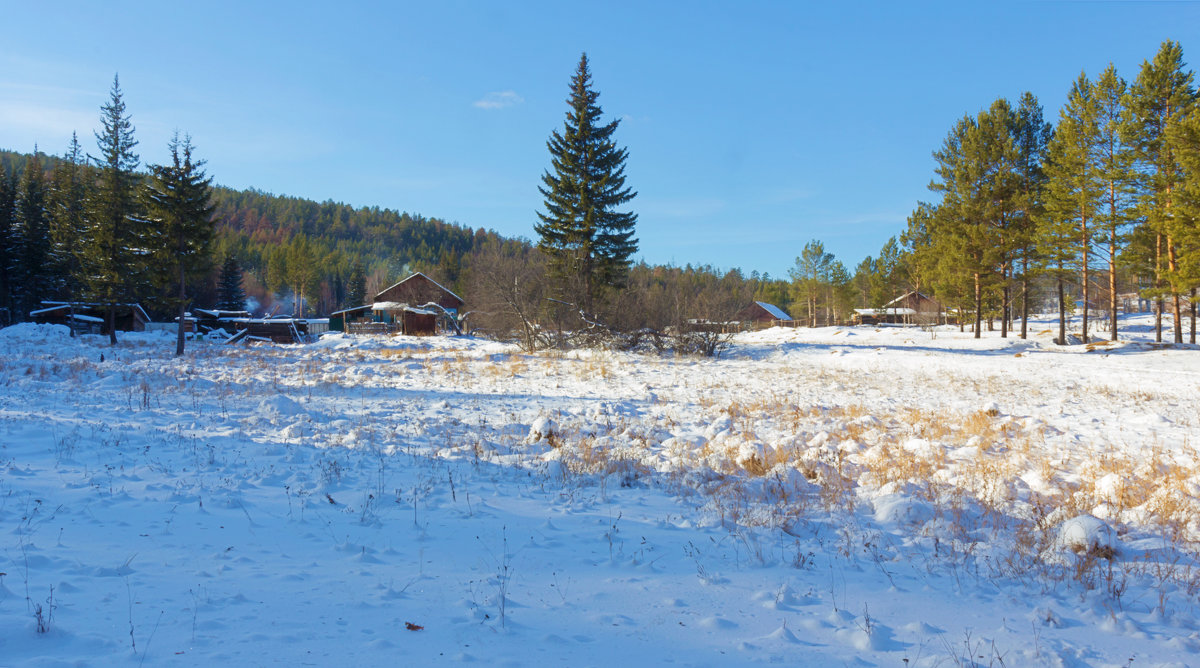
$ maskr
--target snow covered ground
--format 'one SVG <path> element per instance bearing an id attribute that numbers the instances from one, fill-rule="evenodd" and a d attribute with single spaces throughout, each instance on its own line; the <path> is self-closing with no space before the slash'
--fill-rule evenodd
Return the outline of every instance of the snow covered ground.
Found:
<path id="1" fill-rule="evenodd" d="M 193 344 L 179 360 L 167 335 L 127 335 L 115 349 L 99 338 L 70 339 L 60 327 L 25 325 L 0 330 L 0 666 L 121 665 L 573 665 L 1147 666 L 1200 666 L 1200 412 L 1200 349 L 1161 349 L 1142 342 L 1059 348 L 1044 320 L 1029 341 L 907 328 L 777 329 L 742 335 L 723 359 L 709 360 L 589 351 L 527 355 L 508 345 L 478 339 L 328 336 L 309 346 Z M 1145 319 L 1125 323 L 1139 340 L 1149 336 Z"/>

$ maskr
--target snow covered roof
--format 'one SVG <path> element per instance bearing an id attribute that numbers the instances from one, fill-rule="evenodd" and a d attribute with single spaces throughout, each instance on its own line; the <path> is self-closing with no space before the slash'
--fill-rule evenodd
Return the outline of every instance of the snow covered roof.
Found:
<path id="1" fill-rule="evenodd" d="M 902 301 L 913 295 L 932 302 L 936 302 L 932 298 L 918 291 L 911 291 L 886 303 L 884 306 L 889 306 Z"/>
<path id="2" fill-rule="evenodd" d="M 408 304 L 400 302 L 377 302 L 370 306 L 373 311 L 403 311 L 411 313 L 433 315 L 438 315 L 435 311 L 412 306 Z"/>
<path id="3" fill-rule="evenodd" d="M 778 307 L 772 304 L 760 301 L 756 301 L 755 303 L 776 319 L 788 321 L 792 320 L 791 316 Z"/>
<path id="4" fill-rule="evenodd" d="M 915 315 L 917 311 L 910 308 L 881 308 L 877 309 L 863 308 L 853 309 L 858 315 Z"/>
<path id="5" fill-rule="evenodd" d="M 195 312 L 209 317 L 220 318 L 249 317 L 250 315 L 249 311 L 240 310 L 236 311 L 215 309 L 211 309 L 193 308 Z"/>
<path id="6" fill-rule="evenodd" d="M 366 310 L 373 310 L 373 304 L 365 304 L 358 306 L 352 307 L 332 312 L 330 315 L 334 316 Z"/>
<path id="7" fill-rule="evenodd" d="M 110 306 L 123 307 L 131 308 L 140 315 L 143 321 L 149 322 L 150 318 L 138 303 L 117 303 L 111 304 L 92 302 L 71 302 L 44 300 L 40 303 L 48 307 L 30 312 L 31 316 L 38 313 L 43 313 L 70 307 L 93 309 L 106 309 Z"/>

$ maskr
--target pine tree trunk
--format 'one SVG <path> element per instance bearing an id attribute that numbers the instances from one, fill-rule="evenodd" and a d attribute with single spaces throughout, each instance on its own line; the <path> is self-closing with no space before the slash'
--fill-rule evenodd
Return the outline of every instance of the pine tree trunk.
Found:
<path id="1" fill-rule="evenodd" d="M 979 273 L 974 273 L 974 280 L 975 317 L 974 330 L 974 338 L 978 339 L 981 338 L 982 312 L 982 297 L 981 278 Z"/>
<path id="2" fill-rule="evenodd" d="M 1066 315 L 1064 286 L 1061 271 L 1061 262 L 1060 269 L 1057 279 L 1057 287 L 1059 307 L 1059 328 L 1058 345 L 1066 345 Z"/>
<path id="3" fill-rule="evenodd" d="M 1028 262 L 1027 258 L 1022 258 L 1021 304 L 1021 330 L 1020 339 L 1027 339 L 1027 327 L 1029 311 L 1028 304 Z"/>
<path id="4" fill-rule="evenodd" d="M 1173 341 L 1177 344 L 1182 344 L 1183 340 L 1181 302 L 1181 296 L 1172 284 L 1172 292 L 1173 314 L 1172 320 L 1173 332 Z M 1176 246 L 1172 238 L 1168 235 L 1167 240 L 1168 264 L 1168 271 L 1170 275 L 1174 276 L 1178 269 L 1177 265 Z"/>
<path id="5" fill-rule="evenodd" d="M 1190 291 L 1190 326 L 1189 343 L 1195 346 L 1196 342 L 1197 307 L 1196 304 L 1196 289 L 1194 286 Z"/>
<path id="6" fill-rule="evenodd" d="M 114 347 L 117 343 L 117 340 L 115 324 L 115 318 L 116 306 L 110 302 L 107 315 L 109 335 L 110 345 Z"/>
<path id="7" fill-rule="evenodd" d="M 178 318 L 176 349 L 175 356 L 183 356 L 185 345 L 185 295 L 184 270 L 181 262 L 179 267 Z"/>
<path id="8" fill-rule="evenodd" d="M 1160 291 L 1162 286 L 1161 270 L 1162 248 L 1162 234 L 1156 234 L 1155 259 L 1155 287 L 1157 293 L 1155 297 L 1155 339 L 1156 343 L 1162 343 L 1162 319 L 1164 304 L 1163 296 Z"/>
<path id="9" fill-rule="evenodd" d="M 1115 343 L 1118 339 L 1118 305 L 1116 275 L 1116 261 L 1117 243 L 1115 223 L 1110 233 L 1109 254 L 1109 287 L 1110 295 L 1109 306 L 1111 334 L 1111 340 Z"/>
<path id="10" fill-rule="evenodd" d="M 1085 345 L 1089 341 L 1088 336 L 1089 318 L 1090 312 L 1089 289 L 1090 278 L 1089 275 L 1089 247 L 1087 229 L 1087 220 L 1086 217 L 1082 219 L 1082 229 L 1083 233 L 1081 273 L 1083 311 L 1082 318 L 1082 341 Z"/>
<path id="11" fill-rule="evenodd" d="M 1010 277 L 1010 270 L 1006 267 L 1003 272 L 1005 281 L 1002 293 L 1001 318 L 1001 338 L 1007 338 L 1009 330 L 1011 287 L 1008 282 Z"/>

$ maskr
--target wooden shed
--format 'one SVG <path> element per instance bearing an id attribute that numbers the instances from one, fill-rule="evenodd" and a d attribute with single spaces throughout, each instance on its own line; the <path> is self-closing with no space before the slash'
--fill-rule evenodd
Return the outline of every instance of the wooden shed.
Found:
<path id="1" fill-rule="evenodd" d="M 111 305 L 89 302 L 42 301 L 43 308 L 30 312 L 30 316 L 35 323 L 67 325 L 80 332 L 108 334 L 108 312 L 110 308 L 115 309 L 114 326 L 117 331 L 145 331 L 150 318 L 138 303 L 128 303 Z"/>
<path id="2" fill-rule="evenodd" d="M 372 308 L 372 303 L 358 306 L 337 311 L 331 313 L 329 317 L 329 329 L 332 331 L 348 331 L 348 325 L 358 322 L 370 321 L 373 313 Z"/>

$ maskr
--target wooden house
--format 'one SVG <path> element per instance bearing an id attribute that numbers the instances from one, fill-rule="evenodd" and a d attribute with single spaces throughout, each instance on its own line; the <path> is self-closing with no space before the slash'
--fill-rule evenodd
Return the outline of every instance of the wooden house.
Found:
<path id="1" fill-rule="evenodd" d="M 145 331 L 150 318 L 139 304 L 131 303 L 111 305 L 89 302 L 42 301 L 43 308 L 30 312 L 30 316 L 35 323 L 68 325 L 78 332 L 88 333 L 108 334 L 108 313 L 110 308 L 115 309 L 114 326 L 117 331 Z"/>
<path id="2" fill-rule="evenodd" d="M 435 334 L 439 327 L 459 332 L 458 313 L 465 301 L 421 272 L 417 272 L 377 294 L 374 302 L 370 307 L 374 322 L 388 324 L 388 331 L 412 335 L 426 335 Z M 346 331 L 355 331 L 348 327 Z"/>
<path id="3" fill-rule="evenodd" d="M 760 301 L 756 301 L 738 314 L 739 321 L 750 323 L 752 326 L 760 328 L 774 326 L 784 323 L 789 323 L 793 321 L 792 317 L 775 305 Z"/>
<path id="4" fill-rule="evenodd" d="M 435 304 L 448 312 L 456 313 L 466 303 L 461 298 L 420 272 L 417 272 L 377 294 L 374 301 L 377 303 L 384 302 L 403 303 L 419 308 L 429 304 Z"/>
<path id="5" fill-rule="evenodd" d="M 855 309 L 854 324 L 943 324 L 946 318 L 940 303 L 917 291 L 912 291 L 895 299 L 876 309 Z"/>

